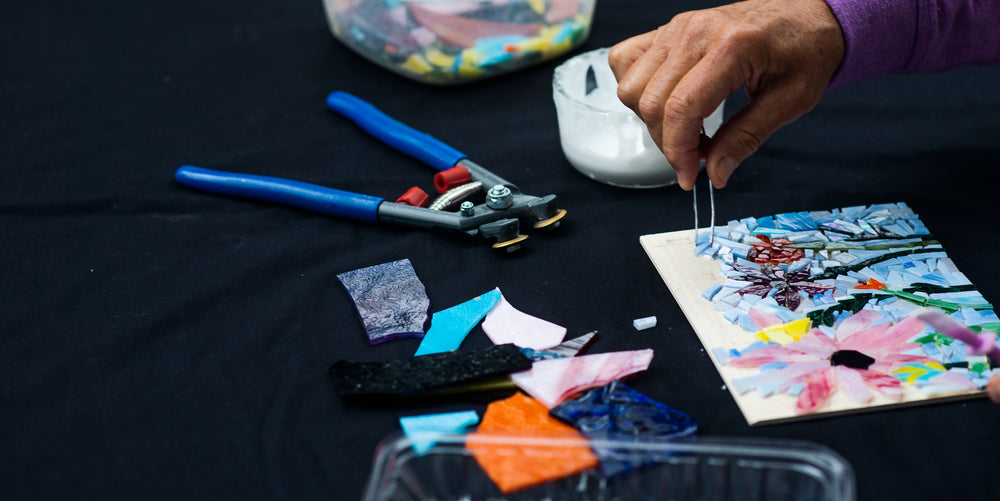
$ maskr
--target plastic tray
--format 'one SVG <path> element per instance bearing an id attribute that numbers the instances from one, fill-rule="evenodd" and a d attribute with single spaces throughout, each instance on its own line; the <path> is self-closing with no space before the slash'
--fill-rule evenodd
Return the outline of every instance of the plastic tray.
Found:
<path id="1" fill-rule="evenodd" d="M 581 438 L 505 435 L 479 435 L 433 434 L 414 438 L 395 436 L 384 440 L 378 448 L 363 499 L 369 501 L 448 500 L 730 500 L 814 500 L 855 500 L 854 474 L 850 464 L 830 449 L 813 443 L 800 441 L 699 437 L 695 439 L 667 442 L 588 441 Z M 568 448 L 587 445 L 619 460 L 645 458 L 646 465 L 609 478 L 598 468 L 504 494 L 483 470 L 466 445 L 467 441 L 487 441 L 493 444 L 532 445 L 531 453 L 559 461 Z"/>

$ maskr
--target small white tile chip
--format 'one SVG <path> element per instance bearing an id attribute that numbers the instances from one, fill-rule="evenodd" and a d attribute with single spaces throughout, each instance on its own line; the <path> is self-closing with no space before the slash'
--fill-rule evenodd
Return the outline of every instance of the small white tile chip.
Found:
<path id="1" fill-rule="evenodd" d="M 648 317 L 640 318 L 633 320 L 633 326 L 638 330 L 643 330 L 651 328 L 656 326 L 657 322 L 657 316 L 650 316 Z"/>

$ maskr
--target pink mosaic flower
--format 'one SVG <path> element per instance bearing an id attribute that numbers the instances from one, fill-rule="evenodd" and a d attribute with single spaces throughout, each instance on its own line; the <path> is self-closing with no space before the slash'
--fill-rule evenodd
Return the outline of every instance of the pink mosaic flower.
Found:
<path id="1" fill-rule="evenodd" d="M 861 310 L 835 325 L 834 337 L 830 337 L 818 328 L 813 328 L 799 340 L 781 346 L 771 344 L 747 350 L 726 362 L 729 367 L 760 368 L 767 364 L 776 367 L 738 381 L 738 386 L 744 390 L 755 389 L 760 393 L 785 392 L 794 387 L 801 387 L 796 404 L 796 414 L 811 413 L 822 407 L 834 392 L 841 391 L 851 400 L 858 403 L 866 403 L 872 400 L 874 391 L 891 400 L 902 400 L 902 386 L 900 380 L 891 375 L 891 371 L 905 363 L 937 363 L 933 358 L 906 353 L 920 347 L 917 343 L 909 341 L 923 330 L 923 322 L 911 317 L 897 323 L 885 322 L 879 313 L 871 310 Z"/>

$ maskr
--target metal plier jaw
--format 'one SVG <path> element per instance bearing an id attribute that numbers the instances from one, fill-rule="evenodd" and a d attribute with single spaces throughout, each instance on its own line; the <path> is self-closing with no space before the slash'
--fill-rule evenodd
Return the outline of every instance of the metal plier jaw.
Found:
<path id="1" fill-rule="evenodd" d="M 520 221 L 530 222 L 534 228 L 555 228 L 567 212 L 558 208 L 555 194 L 539 197 L 523 194 L 517 186 L 471 161 L 464 154 L 427 134 L 417 131 L 389 117 L 370 104 L 350 94 L 338 91 L 328 95 L 327 104 L 330 109 L 345 116 L 383 142 L 439 170 L 439 176 L 455 169 L 467 170 L 467 182 L 451 187 L 427 208 L 292 180 L 264 176 L 216 171 L 192 166 L 182 166 L 175 172 L 175 179 L 185 186 L 213 193 L 275 202 L 329 215 L 371 222 L 385 222 L 425 229 L 453 230 L 493 240 L 493 248 L 509 251 L 516 250 L 527 236 L 520 233 Z M 480 203 L 473 203 L 471 199 L 482 199 Z"/>

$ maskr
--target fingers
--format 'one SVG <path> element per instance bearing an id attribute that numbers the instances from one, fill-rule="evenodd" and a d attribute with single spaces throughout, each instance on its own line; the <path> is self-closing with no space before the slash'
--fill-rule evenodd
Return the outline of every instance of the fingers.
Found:
<path id="1" fill-rule="evenodd" d="M 679 174 L 679 184 L 685 189 L 691 189 L 698 169 L 699 157 L 698 153 L 700 121 L 687 120 L 683 135 L 667 136 L 670 140 L 670 147 L 664 144 L 664 124 L 668 113 L 668 102 L 677 84 L 701 58 L 705 39 L 701 32 L 705 29 L 705 22 L 699 22 L 698 14 L 682 14 L 657 30 L 632 38 L 613 48 L 609 56 L 609 61 L 619 82 L 618 93 L 619 99 L 643 120 L 653 141 L 666 155 Z"/>
<path id="2" fill-rule="evenodd" d="M 817 103 L 843 56 L 843 35 L 836 18 L 822 0 L 749 0 L 706 10 L 682 13 L 658 30 L 629 39 L 613 49 L 608 59 L 619 82 L 618 97 L 644 121 L 651 136 L 678 173 L 678 184 L 685 190 L 692 190 L 701 158 L 705 158 L 707 174 L 716 187 L 724 187 L 737 166 L 756 151 L 776 130 L 801 116 Z M 698 139 L 704 118 L 710 115 L 726 97 L 745 84 L 751 99 L 750 104 L 729 120 L 707 143 Z"/>
<path id="3" fill-rule="evenodd" d="M 733 91 L 740 88 L 748 78 L 742 65 L 738 64 L 735 59 L 725 57 L 716 52 L 707 54 L 685 73 L 673 89 L 663 105 L 663 114 L 660 121 L 661 137 L 661 147 L 677 173 L 679 186 L 686 191 L 693 188 L 699 170 L 701 157 L 706 153 L 700 133 L 705 117 L 709 116 Z M 708 145 L 710 151 L 714 140 L 709 140 Z"/>
<path id="4" fill-rule="evenodd" d="M 647 85 L 667 59 L 669 52 L 669 47 L 662 42 L 662 29 L 634 37 L 623 43 L 623 47 L 616 46 L 609 54 L 609 62 L 618 81 L 618 96 L 622 103 L 641 117 L 639 104 L 645 94 Z"/>
<path id="5" fill-rule="evenodd" d="M 989 381 L 987 385 L 987 392 L 990 399 L 993 403 L 1000 405 L 1000 376 L 993 376 Z"/>
<path id="6" fill-rule="evenodd" d="M 621 82 L 625 76 L 627 71 L 632 67 L 634 63 L 646 53 L 652 42 L 655 36 L 656 32 L 650 32 L 630 38 L 611 47 L 608 56 L 608 61 L 612 71 L 617 80 Z"/>
<path id="7" fill-rule="evenodd" d="M 757 151 L 764 141 L 781 127 L 798 117 L 798 113 L 786 110 L 780 93 L 771 91 L 759 94 L 745 107 L 723 124 L 710 141 L 706 153 L 706 173 L 715 188 L 724 188 L 736 168 L 747 158 Z"/>

